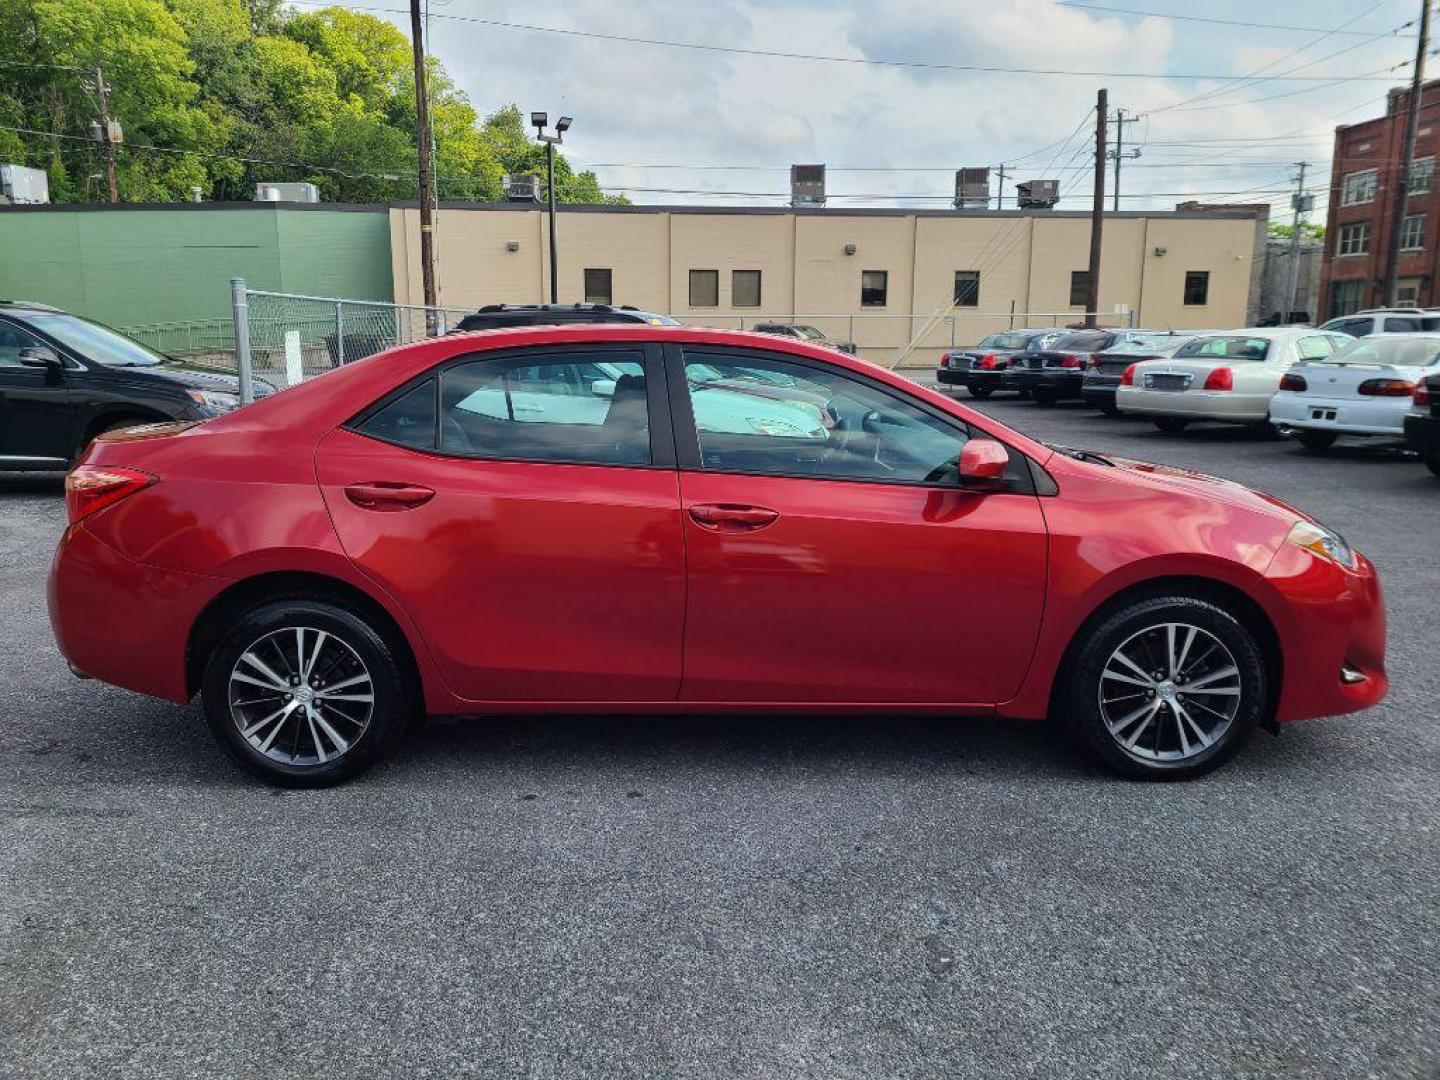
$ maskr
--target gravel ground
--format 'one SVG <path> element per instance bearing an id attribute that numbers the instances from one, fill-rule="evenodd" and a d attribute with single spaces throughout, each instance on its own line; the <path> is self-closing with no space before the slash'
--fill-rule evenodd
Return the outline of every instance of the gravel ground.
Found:
<path id="1" fill-rule="evenodd" d="M 56 480 L 0 478 L 0 1074 L 19 1078 L 111 1076 L 939 1077 L 943 1076 L 1420 1077 L 1440 1075 L 1437 617 L 1440 612 L 1440 483 L 1413 460 L 1383 449 L 1340 449 L 1326 461 L 1234 430 L 1197 428 L 1178 438 L 1080 409 L 993 401 L 984 410 L 1045 439 L 1189 466 L 1237 478 L 1312 510 L 1376 560 L 1388 588 L 1393 696 L 1375 711 L 1259 736 L 1237 762 L 1200 782 L 1166 786 L 1119 782 L 1089 766 L 1045 724 L 894 719 L 541 719 L 432 725 L 383 766 L 339 791 L 282 794 L 240 777 L 213 748 L 197 712 L 70 678 L 52 644 L 43 603 L 44 571 L 64 517 Z"/>

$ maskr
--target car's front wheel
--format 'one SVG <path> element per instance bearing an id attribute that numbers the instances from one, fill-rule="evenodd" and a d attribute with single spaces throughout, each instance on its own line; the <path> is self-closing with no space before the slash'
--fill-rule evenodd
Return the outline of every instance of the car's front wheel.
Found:
<path id="1" fill-rule="evenodd" d="M 1183 778 L 1203 773 L 1230 759 L 1254 730 L 1267 707 L 1267 676 L 1262 653 L 1252 633 L 1228 611 L 1206 600 L 1182 595 L 1142 599 L 1123 607 L 1086 632 L 1084 642 L 1070 664 L 1057 701 L 1079 738 L 1110 768 L 1130 777 L 1146 779 Z"/>
<path id="2" fill-rule="evenodd" d="M 263 604 L 243 616 L 209 656 L 202 680 L 202 703 L 211 731 L 230 756 L 246 770 L 274 784 L 290 787 L 324 787 L 346 780 L 373 764 L 395 743 L 415 709 L 416 693 L 394 648 L 364 617 L 329 601 L 286 599 Z"/>

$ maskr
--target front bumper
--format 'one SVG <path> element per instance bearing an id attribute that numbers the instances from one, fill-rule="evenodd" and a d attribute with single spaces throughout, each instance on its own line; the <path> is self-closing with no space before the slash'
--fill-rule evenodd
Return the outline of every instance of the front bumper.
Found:
<path id="1" fill-rule="evenodd" d="M 1410 405 L 1407 398 L 1326 398 L 1321 396 L 1283 391 L 1277 393 L 1270 403 L 1270 416 L 1273 422 L 1295 428 L 1357 435 L 1403 437 L 1405 416 Z"/>
<path id="2" fill-rule="evenodd" d="M 1440 416 L 1423 415 L 1407 415 L 1404 420 L 1404 434 L 1408 446 L 1425 457 L 1440 456 Z"/>
<path id="3" fill-rule="evenodd" d="M 1281 723 L 1359 711 L 1379 703 L 1389 690 L 1385 664 L 1386 630 L 1382 588 L 1372 563 L 1360 554 L 1355 569 L 1348 569 L 1287 542 L 1281 546 L 1264 576 L 1283 599 L 1287 618 L 1276 621 L 1280 639 L 1282 676 L 1276 718 Z"/>
<path id="4" fill-rule="evenodd" d="M 1125 412 L 1153 416 L 1174 416 L 1188 419 L 1240 423 L 1257 423 L 1266 419 L 1269 414 L 1270 396 L 1219 391 L 1190 390 L 1186 391 L 1162 391 L 1122 386 L 1116 391 L 1116 406 Z"/>

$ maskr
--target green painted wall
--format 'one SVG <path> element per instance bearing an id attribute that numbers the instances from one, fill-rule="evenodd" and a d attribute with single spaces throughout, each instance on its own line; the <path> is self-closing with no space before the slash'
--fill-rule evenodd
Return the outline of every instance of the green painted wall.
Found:
<path id="1" fill-rule="evenodd" d="M 358 299 L 392 300 L 393 292 L 388 212 L 382 207 L 360 210 L 296 210 L 246 204 L 241 206 L 59 210 L 6 209 L 0 212 L 0 297 L 39 300 L 122 328 L 229 318 L 231 277 L 243 277 L 252 288 Z"/>

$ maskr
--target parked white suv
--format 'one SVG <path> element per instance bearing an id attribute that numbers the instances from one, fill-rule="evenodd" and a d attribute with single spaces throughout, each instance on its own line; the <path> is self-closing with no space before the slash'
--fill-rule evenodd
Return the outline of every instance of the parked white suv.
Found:
<path id="1" fill-rule="evenodd" d="M 1363 337 L 1378 333 L 1408 333 L 1432 331 L 1440 331 L 1440 311 L 1414 308 L 1365 309 L 1350 315 L 1334 318 L 1321 325 L 1320 330 L 1344 333 L 1354 337 Z"/>

